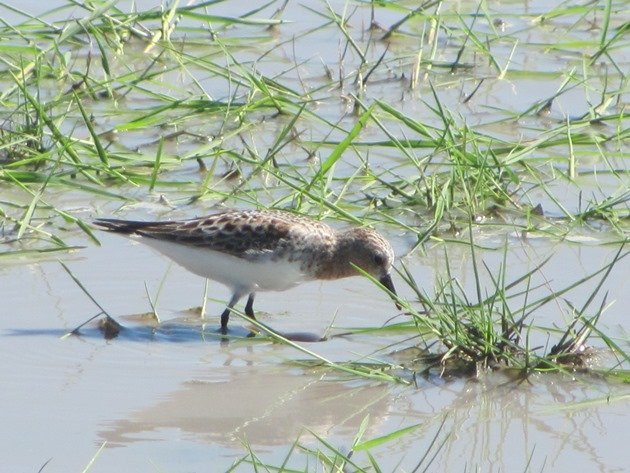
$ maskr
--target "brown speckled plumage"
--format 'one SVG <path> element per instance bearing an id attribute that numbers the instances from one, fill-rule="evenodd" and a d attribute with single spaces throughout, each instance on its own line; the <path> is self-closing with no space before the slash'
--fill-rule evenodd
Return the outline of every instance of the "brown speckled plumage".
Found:
<path id="1" fill-rule="evenodd" d="M 249 210 L 245 211 L 231 211 L 189 220 L 148 222 L 107 219 L 96 219 L 95 224 L 110 231 L 141 237 L 145 241 L 193 272 L 226 284 L 232 288 L 234 295 L 222 317 L 222 332 L 227 330 L 227 312 L 243 295 L 250 294 L 245 312 L 253 318 L 253 301 L 255 290 L 283 290 L 304 280 L 319 279 L 338 279 L 359 274 L 354 265 L 379 279 L 393 294 L 394 290 L 389 274 L 394 257 L 392 249 L 388 242 L 375 231 L 365 228 L 354 228 L 338 231 L 321 222 L 302 216 L 282 211 Z M 275 276 L 262 271 L 263 277 L 250 276 L 246 272 L 230 278 L 229 269 L 219 273 L 206 266 L 200 268 L 199 261 L 187 262 L 173 254 L 173 247 L 178 254 L 185 253 L 183 247 L 191 247 L 190 253 L 198 254 L 195 250 L 210 250 L 199 254 L 206 255 L 229 255 L 237 259 L 229 267 L 253 264 L 252 268 L 267 268 L 284 273 L 278 275 L 278 287 L 268 280 Z M 170 245 L 171 250 L 159 249 L 160 241 Z M 207 260 L 212 264 L 212 257 Z"/>

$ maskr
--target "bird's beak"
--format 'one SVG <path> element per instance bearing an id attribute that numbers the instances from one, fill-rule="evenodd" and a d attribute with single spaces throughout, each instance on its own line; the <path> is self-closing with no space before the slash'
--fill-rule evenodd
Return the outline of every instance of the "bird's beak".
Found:
<path id="1" fill-rule="evenodd" d="M 397 294 L 390 275 L 388 274 L 387 274 L 380 279 L 380 283 L 394 296 L 397 296 Z M 395 304 L 398 310 L 402 310 L 402 306 L 396 301 L 395 302 Z M 392 298 L 395 300 L 393 296 Z"/>

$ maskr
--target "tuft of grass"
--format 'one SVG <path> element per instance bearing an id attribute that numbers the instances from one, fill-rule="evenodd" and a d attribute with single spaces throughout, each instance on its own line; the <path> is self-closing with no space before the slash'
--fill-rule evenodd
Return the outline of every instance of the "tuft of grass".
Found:
<path id="1" fill-rule="evenodd" d="M 611 338 L 596 327 L 605 310 L 609 307 L 607 294 L 601 297 L 598 305 L 593 307 L 613 268 L 629 255 L 622 245 L 609 263 L 588 275 L 546 295 L 536 295 L 544 286 L 533 287 L 533 277 L 538 274 L 549 260 L 548 258 L 533 269 L 512 281 L 508 281 L 507 243 L 504 247 L 504 259 L 498 270 L 476 261 L 476 249 L 471 239 L 470 246 L 475 284 L 474 295 L 468 294 L 458 280 L 453 277 L 446 257 L 446 277 L 437 276 L 436 288 L 432 297 L 416 284 L 413 276 L 404 265 L 399 273 L 416 295 L 422 310 L 401 300 L 412 319 L 407 328 L 415 327 L 421 339 L 419 356 L 407 362 L 407 367 L 415 376 L 435 372 L 442 374 L 476 375 L 480 370 L 507 368 L 520 371 L 524 377 L 535 372 L 558 372 L 589 371 L 593 368 L 603 373 L 593 362 L 597 352 L 587 343 L 594 335 L 626 366 L 630 361 L 630 356 Z M 535 314 L 551 302 L 564 302 L 571 320 L 564 329 L 535 325 Z M 597 281 L 587 298 L 580 308 L 564 298 L 565 294 L 579 288 L 589 281 Z M 531 338 L 539 334 L 558 335 L 557 342 L 531 347 Z M 482 268 L 490 282 L 489 286 L 483 283 L 480 272 Z M 397 324 L 397 329 L 403 329 L 406 324 Z"/>

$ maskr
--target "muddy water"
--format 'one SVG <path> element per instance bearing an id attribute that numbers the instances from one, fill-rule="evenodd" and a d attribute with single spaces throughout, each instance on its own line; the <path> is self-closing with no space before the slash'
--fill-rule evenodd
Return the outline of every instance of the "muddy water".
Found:
<path id="1" fill-rule="evenodd" d="M 267 464 L 280 466 L 298 437 L 305 446 L 327 450 L 311 433 L 323 436 L 340 451 L 348 452 L 362 423 L 366 421 L 365 440 L 417 424 L 419 428 L 371 451 L 384 471 L 413 471 L 427 450 L 436 457 L 428 471 L 627 471 L 627 433 L 630 387 L 592 377 L 549 375 L 518 382 L 501 373 L 488 373 L 475 380 L 438 378 L 419 379 L 413 388 L 353 379 L 321 368 L 305 368 L 294 363 L 306 357 L 292 348 L 246 338 L 223 344 L 214 332 L 228 291 L 211 282 L 206 319 L 201 320 L 194 309 L 203 303 L 204 282 L 141 246 L 112 235 L 99 235 L 103 247 L 97 247 L 73 230 L 65 240 L 86 248 L 68 254 L 0 260 L 0 426 L 0 456 L 4 470 L 53 472 L 81 471 L 96 457 L 89 471 L 225 471 L 251 450 Z M 309 283 L 282 294 L 261 294 L 256 302 L 262 321 L 283 332 L 304 331 L 320 334 L 342 332 L 344 327 L 371 327 L 403 319 L 388 299 L 364 279 L 351 279 L 333 283 Z M 533 282 L 542 295 L 563 288 L 611 260 L 617 246 L 601 244 L 620 238 L 616 233 L 573 231 L 567 240 L 478 231 L 476 243 L 493 249 L 508 244 L 508 279 L 519 277 L 552 254 L 552 258 Z M 459 76 L 438 82 L 444 103 L 467 115 L 470 124 L 487 123 L 499 107 L 518 111 L 532 105 L 532 94 L 543 97 L 553 94 L 561 80 L 552 74 L 553 80 L 525 79 L 485 83 L 470 108 L 461 108 Z M 428 243 L 426 254 L 413 253 L 403 259 L 419 284 L 432 289 L 435 275 L 445 275 L 446 255 L 452 272 L 472 295 L 474 284 L 469 245 Z M 389 343 L 399 348 L 409 334 L 364 334 L 308 345 L 322 356 L 339 361 L 387 357 Z M 600 328 L 629 352 L 627 310 L 630 305 L 628 262 L 615 268 L 604 288 L 615 303 L 605 312 Z M 323 73 L 319 58 L 335 65 L 340 52 L 339 35 L 324 27 L 295 44 L 300 58 L 315 57 L 301 78 L 316 86 Z M 158 196 L 141 187 L 119 190 L 141 202 L 124 208 L 122 215 L 131 218 L 178 218 L 208 213 L 215 202 L 205 201 L 175 210 L 158 202 Z M 120 208 L 120 202 L 49 188 L 46 199 L 83 218 L 110 215 Z M 95 299 L 125 327 L 117 338 L 108 341 L 92 323 L 77 336 L 62 336 L 99 311 L 61 267 L 56 258 L 62 259 Z M 425 91 L 397 102 L 407 91 L 376 80 L 367 94 L 400 104 L 405 113 L 426 119 Z M 280 39 L 286 40 L 324 21 L 291 1 L 285 17 L 295 21 L 280 29 Z M 120 134 L 120 146 L 152 154 L 160 129 Z M 545 3 L 503 2 L 509 27 L 517 30 L 529 24 L 520 15 L 548 8 Z M 332 100 L 320 102 L 317 114 L 350 127 L 353 121 L 334 90 Z M 537 311 L 535 324 L 566 326 L 568 308 L 560 300 Z M 514 57 L 532 70 L 553 71 L 562 54 L 529 57 L 525 46 Z M 561 96 L 557 118 L 585 111 L 585 94 L 577 91 Z M 257 67 L 265 73 L 289 69 L 292 47 L 286 45 Z M 484 125 L 499 136 L 531 138 L 537 133 L 524 125 Z M 414 243 L 408 236 L 384 227 L 398 254 L 404 255 Z M 317 470 L 314 458 L 307 458 L 297 449 L 287 464 L 298 469 Z M 184 182 L 200 180 L 192 162 L 168 176 Z M 284 123 L 278 121 L 258 130 L 262 143 L 272 143 Z M 565 296 L 580 307 L 597 281 L 593 281 Z M 495 270 L 503 258 L 502 251 L 480 251 L 477 256 Z M 212 13 L 229 15 L 247 8 L 251 2 L 227 2 Z M 528 33 L 527 41 L 548 41 L 556 34 L 551 26 Z M 161 325 L 142 316 L 151 310 L 145 290 L 156 300 Z M 393 152 L 376 151 L 370 155 L 374 166 L 387 166 Z M 546 346 L 555 335 L 533 331 L 532 346 Z M 218 96 L 227 95 L 215 78 L 198 78 Z M 159 189 L 178 204 L 187 197 L 186 190 Z M 377 20 L 388 25 L 400 18 L 395 11 L 382 10 Z M 358 30 L 369 21 L 369 11 L 359 9 L 353 22 Z M 247 335 L 246 323 L 235 316 L 231 323 L 235 335 Z M 400 39 L 390 47 L 404 54 L 418 46 Z M 7 194 L 3 186 L 1 200 L 28 203 L 29 197 Z M 340 163 L 336 172 L 342 176 L 355 172 L 355 163 Z M 22 2 L 21 7 L 34 14 L 41 12 L 42 2 Z M 555 209 L 544 194 L 531 193 L 547 209 Z M 570 208 L 578 203 L 571 190 L 561 202 Z M 329 131 L 315 125 L 311 139 L 323 138 Z M 600 189 L 616 181 L 605 175 L 596 182 Z M 235 38 L 252 30 L 242 27 L 226 33 Z M 412 298 L 411 292 L 397 279 L 402 298 Z M 199 121 L 191 126 L 205 131 L 214 125 Z M 358 452 L 352 459 L 367 466 L 367 458 Z M 497 49 L 508 55 L 512 44 L 500 44 Z M 376 60 L 384 47 L 379 43 L 371 53 Z M 592 33 L 576 29 L 574 36 L 588 38 Z M 477 6 L 461 2 L 461 9 L 473 12 Z M 601 350 L 602 365 L 615 365 Z M 179 143 L 181 154 L 197 145 Z M 290 72 L 283 79 L 300 83 Z M 278 42 L 270 32 L 254 30 Z M 587 164 L 602 167 L 595 156 Z M 416 172 L 401 166 L 400 174 Z M 278 157 L 290 163 L 294 155 Z M 245 462 L 237 470 L 251 471 Z M 456 47 L 445 44 L 445 54 Z"/>

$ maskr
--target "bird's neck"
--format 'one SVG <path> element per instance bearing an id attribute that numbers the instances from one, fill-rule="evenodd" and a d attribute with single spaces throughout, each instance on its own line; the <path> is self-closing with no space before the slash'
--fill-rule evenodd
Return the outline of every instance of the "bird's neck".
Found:
<path id="1" fill-rule="evenodd" d="M 341 232 L 334 241 L 329 244 L 327 250 L 318 263 L 318 269 L 317 273 L 318 279 L 337 279 L 354 276 L 358 274 L 356 270 L 351 263 L 352 249 L 352 236 L 346 232 Z"/>

